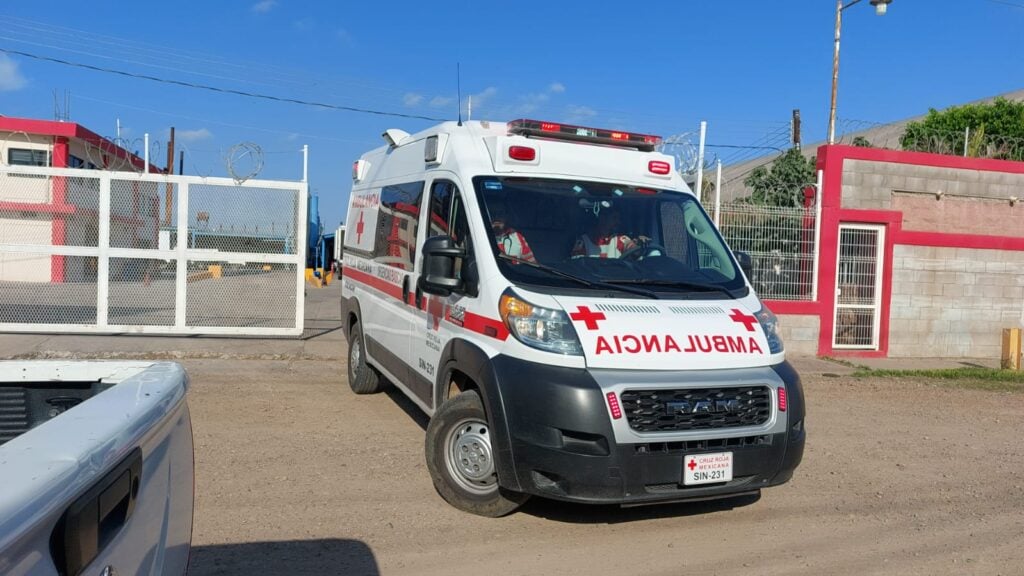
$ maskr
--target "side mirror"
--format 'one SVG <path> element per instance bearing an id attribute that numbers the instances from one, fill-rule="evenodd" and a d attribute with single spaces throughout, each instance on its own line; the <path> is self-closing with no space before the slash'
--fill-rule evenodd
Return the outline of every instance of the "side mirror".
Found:
<path id="1" fill-rule="evenodd" d="M 427 239 L 422 249 L 423 272 L 418 281 L 419 288 L 426 293 L 441 296 L 447 296 L 453 292 L 462 288 L 462 280 L 456 277 L 456 261 L 466 255 L 465 250 L 455 245 L 454 240 L 447 236 L 437 236 Z"/>
<path id="2" fill-rule="evenodd" d="M 752 281 L 753 269 L 753 264 L 752 259 L 749 253 L 741 251 L 738 251 L 734 253 L 740 267 L 748 281 Z"/>

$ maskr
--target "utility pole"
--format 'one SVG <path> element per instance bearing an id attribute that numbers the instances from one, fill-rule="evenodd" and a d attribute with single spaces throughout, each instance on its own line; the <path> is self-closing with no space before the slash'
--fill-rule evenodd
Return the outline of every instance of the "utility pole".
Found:
<path id="1" fill-rule="evenodd" d="M 792 113 L 792 144 L 797 150 L 801 150 L 801 118 L 799 109 L 794 109 Z"/>
<path id="2" fill-rule="evenodd" d="M 171 227 L 171 217 L 173 210 L 173 184 L 167 183 L 165 190 L 165 213 L 164 226 Z M 170 129 L 170 135 L 167 150 L 167 155 L 166 174 L 173 174 L 175 139 L 175 129 L 172 125 Z"/>

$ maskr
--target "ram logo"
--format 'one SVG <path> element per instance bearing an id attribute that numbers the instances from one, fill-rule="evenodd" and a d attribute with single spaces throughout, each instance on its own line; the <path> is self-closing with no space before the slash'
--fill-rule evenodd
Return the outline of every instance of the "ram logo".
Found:
<path id="1" fill-rule="evenodd" d="M 670 402 L 666 403 L 667 412 L 671 415 L 714 414 L 734 414 L 740 412 L 741 408 L 741 401 L 734 399 L 729 400 L 705 400 L 689 402 L 688 401 Z"/>

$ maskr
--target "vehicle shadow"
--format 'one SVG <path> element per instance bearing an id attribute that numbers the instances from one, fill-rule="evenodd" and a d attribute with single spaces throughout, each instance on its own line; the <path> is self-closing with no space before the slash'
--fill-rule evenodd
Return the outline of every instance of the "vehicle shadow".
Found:
<path id="1" fill-rule="evenodd" d="M 361 576 L 379 576 L 380 572 L 372 550 L 363 541 L 346 539 L 320 539 L 315 540 L 250 542 L 244 543 L 198 546 L 192 548 L 188 572 L 189 576 L 248 576 L 253 574 L 290 576 L 300 574 Z"/>
<path id="2" fill-rule="evenodd" d="M 524 505 L 519 512 L 553 521 L 574 524 L 615 524 L 664 518 L 682 517 L 711 514 L 751 505 L 760 500 L 761 496 L 759 491 L 757 494 L 737 496 L 729 498 L 694 502 L 666 503 L 624 508 L 616 505 L 598 505 L 571 503 L 540 498 L 533 498 Z"/>
<path id="3" fill-rule="evenodd" d="M 430 418 L 415 404 L 404 395 L 399 389 L 388 383 L 384 390 L 388 397 L 398 405 L 425 433 Z"/>

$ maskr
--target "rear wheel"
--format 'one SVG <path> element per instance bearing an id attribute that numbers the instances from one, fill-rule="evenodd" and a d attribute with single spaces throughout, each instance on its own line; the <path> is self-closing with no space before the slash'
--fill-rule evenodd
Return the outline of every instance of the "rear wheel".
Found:
<path id="1" fill-rule="evenodd" d="M 351 329 L 349 337 L 348 368 L 348 379 L 350 387 L 355 394 L 370 394 L 380 392 L 383 386 L 383 381 L 380 374 L 373 368 L 367 364 L 363 337 L 360 324 L 356 322 Z"/>
<path id="2" fill-rule="evenodd" d="M 512 512 L 528 499 L 528 495 L 507 491 L 499 486 L 494 462 L 490 428 L 479 394 L 471 390 L 452 397 L 440 407 L 428 424 L 425 448 L 427 463 L 435 488 L 442 497 L 453 506 L 461 510 L 486 517 L 500 517 Z"/>

